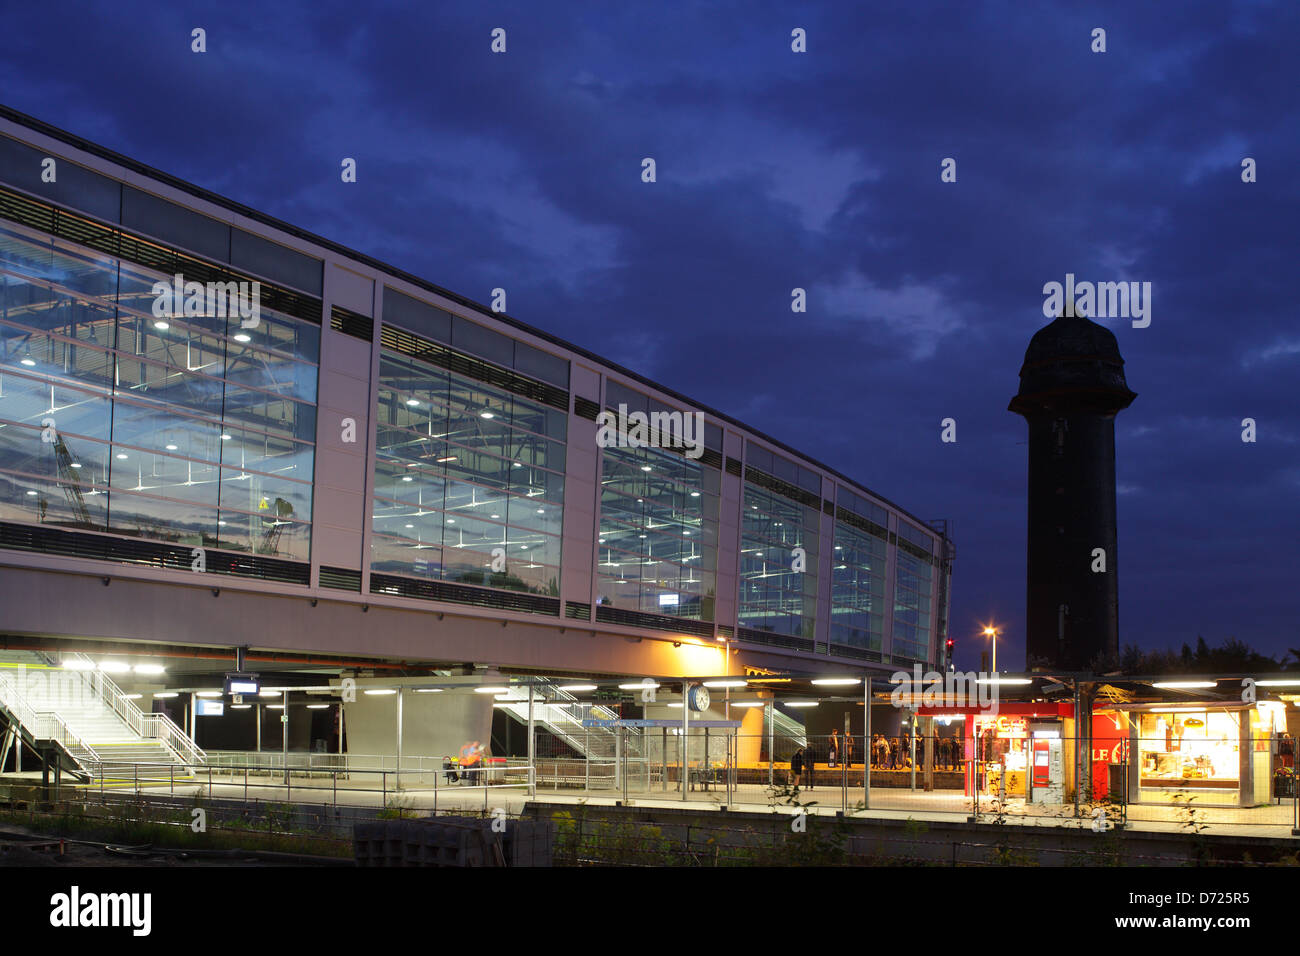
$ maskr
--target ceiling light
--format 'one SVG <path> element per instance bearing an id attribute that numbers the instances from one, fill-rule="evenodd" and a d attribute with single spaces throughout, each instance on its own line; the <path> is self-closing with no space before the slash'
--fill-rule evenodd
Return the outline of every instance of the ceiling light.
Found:
<path id="1" fill-rule="evenodd" d="M 814 701 L 787 701 L 783 704 L 788 707 L 804 708 L 809 707 L 814 707 L 818 706 L 818 702 Z"/>
<path id="2" fill-rule="evenodd" d="M 594 691 L 598 688 L 596 684 L 571 684 L 558 687 L 558 690 L 571 693 L 578 693 Z"/>
<path id="3" fill-rule="evenodd" d="M 284 710 L 284 704 L 272 704 L 270 705 L 266 705 L 266 709 L 271 710 Z"/>
<path id="4" fill-rule="evenodd" d="M 450 456 L 442 457 L 437 459 L 438 463 L 448 463 L 453 462 L 458 460 L 458 456 Z"/>
<path id="5" fill-rule="evenodd" d="M 496 694 L 505 693 L 509 691 L 509 687 L 491 686 L 482 686 L 474 688 L 474 693 L 489 694 L 487 693 Z"/>
<path id="6" fill-rule="evenodd" d="M 700 492 L 696 491 L 692 491 L 690 495 L 691 497 L 696 498 L 700 497 Z"/>
<path id="7" fill-rule="evenodd" d="M 228 433 L 224 433 L 219 437 L 223 441 L 227 441 L 232 439 L 232 436 Z"/>
<path id="8" fill-rule="evenodd" d="M 161 331 L 165 331 L 169 329 L 169 323 L 163 320 L 158 320 L 153 323 L 155 329 Z"/>
<path id="9" fill-rule="evenodd" d="M 128 457 L 128 454 L 119 452 L 115 457 L 119 460 L 126 460 Z"/>
<path id="10" fill-rule="evenodd" d="M 812 685 L 829 686 L 846 686 L 860 684 L 861 680 L 857 678 L 820 678 L 811 680 Z"/>
<path id="11" fill-rule="evenodd" d="M 259 691 L 259 697 L 266 698 L 277 698 L 281 696 L 281 692 L 274 690 L 264 690 Z"/>
<path id="12" fill-rule="evenodd" d="M 29 356 L 25 356 L 19 363 L 25 366 L 34 367 L 37 363 Z"/>
<path id="13" fill-rule="evenodd" d="M 34 490 L 28 490 L 26 493 L 27 496 L 37 496 L 38 492 Z"/>
<path id="14" fill-rule="evenodd" d="M 331 705 L 327 704 L 308 704 L 306 709 L 326 709 Z"/>
<path id="15" fill-rule="evenodd" d="M 239 333 L 234 336 L 234 341 L 241 343 L 247 343 L 251 341 L 251 337 L 245 333 Z"/>
<path id="16" fill-rule="evenodd" d="M 204 691 L 195 693 L 198 698 L 216 698 L 224 696 L 221 691 Z"/>
<path id="17" fill-rule="evenodd" d="M 440 693 L 445 690 L 442 688 L 419 688 L 414 691 L 417 693 Z"/>
<path id="18" fill-rule="evenodd" d="M 74 469 L 80 469 L 82 466 L 82 464 L 78 462 L 73 462 L 75 463 L 71 463 L 70 467 Z"/>
<path id="19" fill-rule="evenodd" d="M 238 709 L 243 710 L 250 709 L 252 705 L 248 704 L 235 704 L 237 705 L 232 705 L 231 709 Z"/>
<path id="20" fill-rule="evenodd" d="M 412 398 L 406 400 L 405 405 L 412 407 L 416 407 L 420 404 L 418 400 Z"/>
<path id="21" fill-rule="evenodd" d="M 156 699 L 166 699 L 178 697 L 178 692 L 158 692 L 151 695 Z"/>
<path id="22" fill-rule="evenodd" d="M 1151 685 L 1153 688 L 1170 689 L 1217 688 L 1217 681 L 1173 681 L 1171 682 L 1156 682 Z"/>
<path id="23" fill-rule="evenodd" d="M 123 694 L 124 699 L 133 700 L 137 700 L 142 699 L 143 695 L 139 693 L 134 693 L 130 694 Z"/>
<path id="24" fill-rule="evenodd" d="M 396 689 L 384 688 L 378 689 L 371 689 L 363 691 L 366 695 L 377 696 L 386 696 L 393 695 L 397 693 Z"/>
<path id="25" fill-rule="evenodd" d="M 659 683 L 649 679 L 644 680 L 646 681 L 635 683 L 621 684 L 617 685 L 619 690 L 636 690 L 646 688 L 657 688 L 661 686 Z"/>
<path id="26" fill-rule="evenodd" d="M 726 688 L 743 687 L 747 686 L 747 681 L 743 680 L 715 680 L 702 682 L 706 688 Z"/>
<path id="27" fill-rule="evenodd" d="M 133 671 L 138 674 L 153 675 L 161 674 L 165 672 L 165 668 L 161 665 L 155 664 L 139 664 L 134 666 Z"/>
<path id="28" fill-rule="evenodd" d="M 178 450 L 178 446 L 174 444 L 167 444 L 165 447 L 166 450 L 173 451 Z"/>
<path id="29" fill-rule="evenodd" d="M 479 416 L 485 419 L 491 419 L 495 417 L 494 413 L 490 411 L 484 411 Z"/>

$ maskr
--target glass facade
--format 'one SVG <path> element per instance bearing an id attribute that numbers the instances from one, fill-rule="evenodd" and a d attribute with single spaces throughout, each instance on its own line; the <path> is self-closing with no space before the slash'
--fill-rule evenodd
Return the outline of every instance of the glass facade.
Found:
<path id="1" fill-rule="evenodd" d="M 570 534 L 591 545 L 593 564 L 561 597 L 561 553 L 570 415 L 589 420 L 603 407 L 633 412 L 681 413 L 588 355 L 585 371 L 570 385 L 572 350 L 471 308 L 462 299 L 412 295 L 411 283 L 376 275 L 384 312 L 375 321 L 364 305 L 364 287 L 325 281 L 328 269 L 355 266 L 354 256 L 321 240 L 312 248 L 268 222 L 251 232 L 103 172 L 86 156 L 61 167 L 58 183 L 45 183 L 36 174 L 43 152 L 0 134 L 0 519 L 9 549 L 181 567 L 173 550 L 91 536 L 32 533 L 29 526 L 93 532 L 305 563 L 311 560 L 313 520 L 341 534 L 318 535 L 320 570 L 230 556 L 221 569 L 271 580 L 360 592 L 363 568 L 407 580 L 385 582 L 379 592 L 672 630 L 635 614 L 679 618 L 682 631 L 855 659 L 930 660 L 945 627 L 947 569 L 932 562 L 936 539 L 898 514 L 840 487 L 795 452 L 786 457 L 714 415 L 674 448 L 596 448 L 597 474 L 574 474 L 582 508 L 572 509 Z M 376 356 L 375 447 L 328 474 L 344 485 L 313 496 L 318 402 L 352 410 Z M 181 281 L 221 282 L 236 271 L 264 279 L 257 324 L 245 329 L 237 309 L 167 307 L 161 314 L 158 284 L 170 287 L 176 270 L 203 273 Z M 323 289 L 346 300 L 327 304 L 342 311 L 359 310 L 350 325 L 335 325 L 328 381 L 338 395 L 320 395 Z M 428 581 L 522 592 L 486 595 Z M 369 501 L 369 555 L 358 524 Z M 572 520 L 594 503 L 594 527 Z M 735 567 L 719 567 L 719 554 L 739 551 Z"/>
<path id="2" fill-rule="evenodd" d="M 720 472 L 663 448 L 603 448 L 600 526 L 597 547 L 597 603 L 615 608 L 706 621 L 714 621 L 717 561 Z"/>
<path id="3" fill-rule="evenodd" d="M 835 645 L 878 653 L 882 650 L 886 610 L 885 595 L 887 568 L 887 542 L 880 537 L 838 522 L 835 526 L 831 604 L 830 640 L 833 654 Z"/>
<path id="4" fill-rule="evenodd" d="M 258 325 L 242 329 L 239 316 L 155 314 L 155 283 L 173 278 L 7 222 L 0 224 L 0 517 L 10 521 L 75 528 L 304 561 L 309 559 L 320 328 L 261 306 Z"/>
<path id="5" fill-rule="evenodd" d="M 383 349 L 380 359 L 371 566 L 374 571 L 558 596 L 567 421 L 567 413 L 393 350 Z"/>
<path id="6" fill-rule="evenodd" d="M 738 619 L 738 626 L 814 640 L 818 591 L 819 511 L 746 481 L 743 487 Z M 797 547 L 804 551 L 804 571 L 796 570 Z"/>
<path id="7" fill-rule="evenodd" d="M 895 586 L 892 655 L 895 660 L 930 661 L 931 634 L 931 606 L 933 567 L 928 558 L 922 558 L 899 546 L 896 555 L 896 581 Z M 931 539 L 927 535 L 899 522 L 900 545 L 903 540 L 911 541 L 917 548 L 929 548 Z"/>

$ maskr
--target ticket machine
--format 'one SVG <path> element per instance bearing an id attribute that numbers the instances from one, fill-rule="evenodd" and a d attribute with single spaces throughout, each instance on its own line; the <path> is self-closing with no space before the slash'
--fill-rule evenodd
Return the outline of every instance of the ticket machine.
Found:
<path id="1" fill-rule="evenodd" d="M 1040 726 L 1031 729 L 1030 750 L 1030 802 L 1041 804 L 1061 804 L 1064 798 L 1065 768 L 1063 743 L 1059 724 L 1054 726 Z"/>

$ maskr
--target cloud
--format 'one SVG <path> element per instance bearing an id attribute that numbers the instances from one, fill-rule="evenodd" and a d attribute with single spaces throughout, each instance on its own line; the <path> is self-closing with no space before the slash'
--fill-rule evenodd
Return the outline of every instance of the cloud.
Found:
<path id="1" fill-rule="evenodd" d="M 964 324 L 956 306 L 940 286 L 906 280 L 896 288 L 887 290 L 855 270 L 847 272 L 826 289 L 810 293 L 810 309 L 815 308 L 817 300 L 823 301 L 828 312 L 837 318 L 862 325 L 868 339 L 873 333 L 901 339 L 906 345 L 909 358 L 916 361 L 931 359 L 945 338 L 962 328 Z"/>

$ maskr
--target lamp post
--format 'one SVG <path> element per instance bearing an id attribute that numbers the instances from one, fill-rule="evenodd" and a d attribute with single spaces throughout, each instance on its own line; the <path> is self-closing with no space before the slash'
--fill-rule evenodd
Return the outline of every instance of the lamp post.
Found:
<path id="1" fill-rule="evenodd" d="M 994 674 L 998 673 L 996 665 L 996 642 L 999 629 L 995 626 L 990 625 L 983 628 L 983 634 L 991 639 L 992 649 L 992 669 Z"/>

